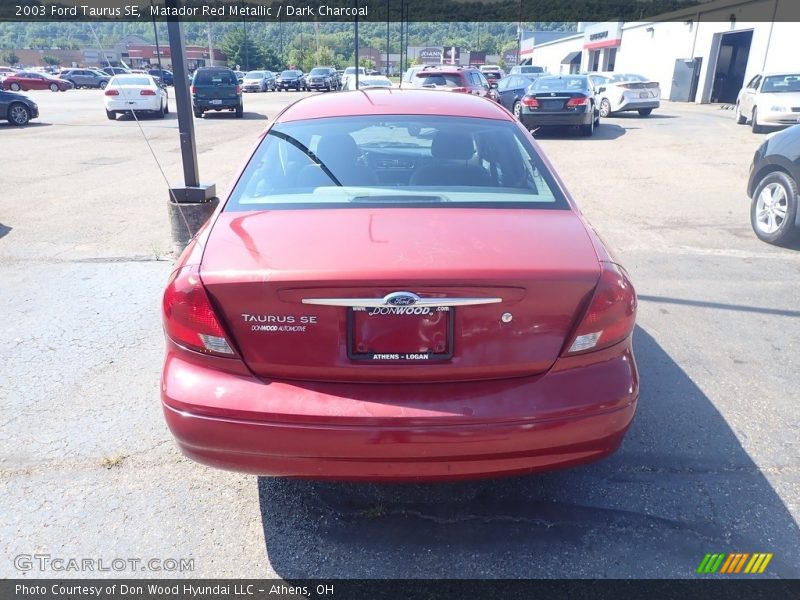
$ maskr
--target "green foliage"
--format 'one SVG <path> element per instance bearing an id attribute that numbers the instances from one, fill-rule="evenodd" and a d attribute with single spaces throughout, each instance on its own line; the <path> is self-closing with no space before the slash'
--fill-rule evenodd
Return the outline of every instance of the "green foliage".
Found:
<path id="1" fill-rule="evenodd" d="M 365 57 L 361 57 L 359 63 L 360 66 L 365 68 L 367 71 L 371 70 L 375 68 L 375 63 L 372 59 Z"/>
<path id="2" fill-rule="evenodd" d="M 227 31 L 220 44 L 219 47 L 227 57 L 229 66 L 234 67 L 238 65 L 242 70 L 247 71 L 257 68 L 263 68 L 265 60 L 263 51 L 255 42 L 252 36 L 245 34 L 245 30 L 241 27 Z"/>
<path id="3" fill-rule="evenodd" d="M 19 62 L 19 57 L 11 51 L 7 51 L 0 54 L 0 63 L 6 64 L 10 66 L 16 66 Z"/>
<path id="4" fill-rule="evenodd" d="M 47 65 L 53 66 L 57 66 L 61 65 L 62 61 L 58 58 L 53 56 L 48 55 L 44 55 L 41 60 Z"/>

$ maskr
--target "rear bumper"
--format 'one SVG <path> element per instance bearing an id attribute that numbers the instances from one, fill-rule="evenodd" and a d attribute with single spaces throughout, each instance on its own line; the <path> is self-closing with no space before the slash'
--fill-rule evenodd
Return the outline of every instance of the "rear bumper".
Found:
<path id="1" fill-rule="evenodd" d="M 144 97 L 131 100 L 108 100 L 105 104 L 106 110 L 117 112 L 144 111 L 160 111 L 161 107 L 161 98 L 156 95 L 151 97 Z"/>
<path id="2" fill-rule="evenodd" d="M 238 98 L 227 98 L 219 99 L 220 103 L 212 103 L 213 99 L 193 99 L 193 107 L 196 109 L 208 110 L 223 109 L 231 109 L 238 108 L 241 104 L 241 100 Z"/>
<path id="3" fill-rule="evenodd" d="M 642 109 L 652 109 L 659 108 L 660 104 L 660 100 L 646 99 L 639 100 L 635 99 L 627 100 L 612 112 L 617 112 L 630 111 Z"/>
<path id="4" fill-rule="evenodd" d="M 258 474 L 323 479 L 366 480 L 445 480 L 515 474 L 570 466 L 598 459 L 615 452 L 633 418 L 638 396 L 638 377 L 629 340 L 605 352 L 601 362 L 525 378 L 477 382 L 395 385 L 262 381 L 255 378 L 221 372 L 187 361 L 178 349 L 168 349 L 162 380 L 162 402 L 166 420 L 182 452 L 196 461 L 216 467 Z"/>
<path id="5" fill-rule="evenodd" d="M 566 113 L 527 113 L 523 112 L 520 116 L 520 120 L 525 127 L 529 128 L 551 126 L 571 126 L 588 125 L 593 121 L 594 117 L 593 111 L 587 111 L 578 113 L 574 112 Z"/>

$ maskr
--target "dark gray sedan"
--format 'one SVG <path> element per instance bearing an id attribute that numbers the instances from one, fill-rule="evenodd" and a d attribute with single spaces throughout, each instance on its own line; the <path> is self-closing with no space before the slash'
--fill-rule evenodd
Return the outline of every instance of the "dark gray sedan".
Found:
<path id="1" fill-rule="evenodd" d="M 583 136 L 592 136 L 595 128 L 599 123 L 599 111 L 596 105 L 593 85 L 586 75 L 541 76 L 527 91 L 520 101 L 521 106 L 520 121 L 529 129 L 552 126 L 578 126 Z"/>
<path id="2" fill-rule="evenodd" d="M 796 241 L 800 236 L 800 194 L 798 190 L 800 186 L 800 125 L 796 125 L 769 138 L 757 149 L 751 165 L 747 189 L 747 193 L 751 200 L 751 224 L 758 238 L 766 242 L 777 245 L 788 245 Z"/>
<path id="3" fill-rule="evenodd" d="M 528 89 L 542 74 L 540 73 L 525 73 L 523 74 L 515 74 L 507 76 L 499 80 L 496 84 L 492 84 L 492 89 L 490 92 L 490 96 L 519 118 L 522 107 L 520 101 Z"/>
<path id="4" fill-rule="evenodd" d="M 25 126 L 32 118 L 38 118 L 39 114 L 38 107 L 36 103 L 28 97 L 18 93 L 6 91 L 0 91 L 0 119 L 7 120 L 12 124 L 18 126 Z"/>

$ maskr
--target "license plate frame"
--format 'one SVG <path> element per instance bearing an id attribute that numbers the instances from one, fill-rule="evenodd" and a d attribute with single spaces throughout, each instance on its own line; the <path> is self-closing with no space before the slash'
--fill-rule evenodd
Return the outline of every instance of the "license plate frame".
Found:
<path id="1" fill-rule="evenodd" d="M 222 105 L 222 100 L 220 99 L 212 99 L 210 102 L 211 105 Z"/>
<path id="2" fill-rule="evenodd" d="M 650 97 L 650 93 L 646 91 L 641 91 L 643 92 L 639 92 L 639 98 L 648 98 Z"/>
<path id="3" fill-rule="evenodd" d="M 564 100 L 542 100 L 542 110 L 557 110 L 559 111 L 564 109 Z"/>
<path id="4" fill-rule="evenodd" d="M 356 318 L 380 319 L 381 315 L 375 315 L 363 317 L 356 317 L 356 311 L 366 316 L 371 309 L 351 308 L 347 308 L 347 355 L 350 360 L 375 364 L 410 364 L 449 360 L 453 357 L 454 347 L 454 327 L 455 311 L 453 307 L 431 307 L 431 314 L 445 314 L 444 328 L 446 340 L 446 346 L 444 351 L 436 351 L 435 347 L 426 352 L 400 352 L 390 349 L 372 349 L 365 351 L 359 351 L 356 347 Z M 409 315 L 390 315 L 391 317 L 415 320 L 427 316 L 421 315 L 407 314 Z"/>

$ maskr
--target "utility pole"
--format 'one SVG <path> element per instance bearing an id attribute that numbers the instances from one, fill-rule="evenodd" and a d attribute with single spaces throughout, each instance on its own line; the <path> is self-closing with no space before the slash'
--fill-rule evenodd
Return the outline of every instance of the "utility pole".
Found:
<path id="1" fill-rule="evenodd" d="M 386 13 L 387 11 L 386 20 L 386 51 L 385 74 L 388 78 L 389 75 L 389 56 L 390 50 L 389 46 L 390 42 L 390 0 L 387 0 L 386 5 Z"/>
<path id="2" fill-rule="evenodd" d="M 155 13 L 152 9 L 151 11 L 154 31 L 155 42 L 156 46 L 156 53 L 157 59 L 160 78 L 163 83 L 163 70 L 161 58 L 161 54 L 158 35 Z M 150 0 L 151 10 L 153 6 L 153 0 Z"/>
<path id="3" fill-rule="evenodd" d="M 399 64 L 400 74 L 402 78 L 406 70 L 403 68 L 404 60 L 404 49 L 405 51 L 404 40 L 403 21 L 405 6 L 405 0 L 401 0 L 400 9 L 400 16 L 399 20 L 400 28 L 400 49 Z"/>
<path id="4" fill-rule="evenodd" d="M 208 39 L 208 43 L 209 61 L 206 66 L 213 66 L 213 56 L 212 35 L 211 28 L 212 24 L 209 20 L 208 25 L 207 33 Z"/>
<path id="5" fill-rule="evenodd" d="M 213 213 L 220 201 L 216 196 L 215 184 L 200 184 L 190 93 L 185 61 L 185 43 L 183 31 L 178 17 L 171 16 L 167 18 L 168 35 L 173 65 L 176 112 L 178 117 L 179 139 L 183 166 L 184 186 L 170 189 L 169 210 L 173 240 L 177 250 L 182 250 Z M 165 5 L 177 12 L 179 0 L 166 0 Z"/>
<path id="6" fill-rule="evenodd" d="M 250 71 L 249 58 L 249 50 L 247 36 L 247 25 L 246 18 L 244 15 L 244 10 L 242 11 L 243 15 L 242 17 L 244 36 L 245 64 L 245 72 Z M 242 9 L 244 9 L 244 0 L 241 1 Z"/>
<path id="7" fill-rule="evenodd" d="M 358 14 L 359 4 L 359 0 L 355 0 L 355 13 L 354 30 L 355 52 L 355 89 L 358 90 L 359 88 L 359 23 Z"/>

